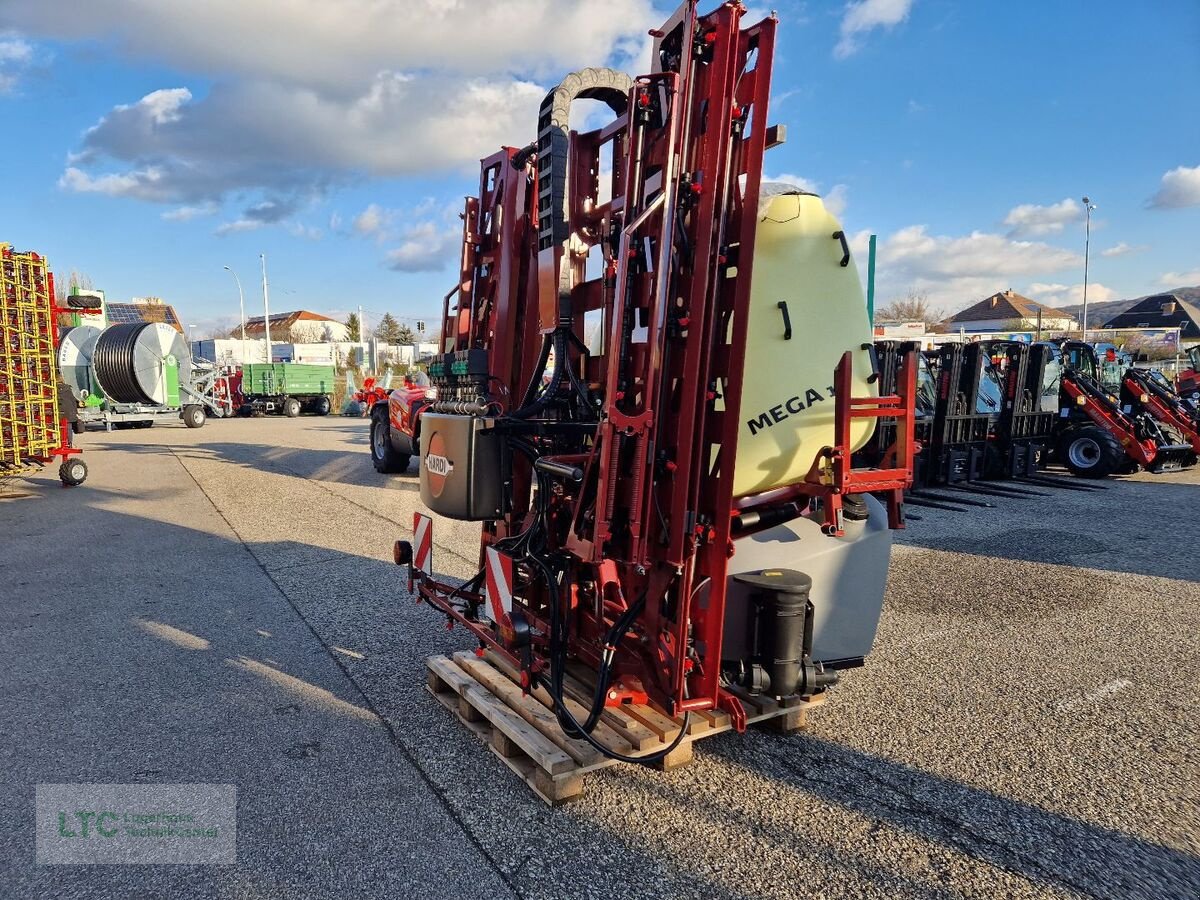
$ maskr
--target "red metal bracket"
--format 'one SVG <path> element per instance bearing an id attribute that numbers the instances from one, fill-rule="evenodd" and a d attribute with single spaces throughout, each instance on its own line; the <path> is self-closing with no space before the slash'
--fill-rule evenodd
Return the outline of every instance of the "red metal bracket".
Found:
<path id="1" fill-rule="evenodd" d="M 915 449 L 916 350 L 911 350 L 905 355 L 897 376 L 897 394 L 874 397 L 856 397 L 852 395 L 852 351 L 844 353 L 834 372 L 835 404 L 835 445 L 822 448 L 802 484 L 794 486 L 796 493 L 822 499 L 823 507 L 823 530 L 829 535 L 842 536 L 842 497 L 852 493 L 873 493 L 886 495 L 890 529 L 903 528 L 903 491 L 912 485 Z M 851 426 L 855 419 L 893 418 L 896 423 L 896 442 L 884 455 L 891 464 L 889 468 L 855 469 L 852 464 L 852 443 Z"/>
<path id="2" fill-rule="evenodd" d="M 745 732 L 747 727 L 747 719 L 745 710 L 739 698 L 721 687 L 718 693 L 718 706 L 730 716 L 735 731 L 740 734 Z"/>

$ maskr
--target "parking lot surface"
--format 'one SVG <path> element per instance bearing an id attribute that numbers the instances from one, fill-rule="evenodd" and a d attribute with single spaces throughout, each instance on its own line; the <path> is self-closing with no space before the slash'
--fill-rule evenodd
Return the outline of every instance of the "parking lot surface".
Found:
<path id="1" fill-rule="evenodd" d="M 919 509 L 894 550 L 888 598 L 874 653 L 864 669 L 848 672 L 804 735 L 727 734 L 698 742 L 694 764 L 667 774 L 623 764 L 591 776 L 579 801 L 551 810 L 424 690 L 424 657 L 471 646 L 410 597 L 390 557 L 392 541 L 408 535 L 420 504 L 416 474 L 381 476 L 371 468 L 363 419 L 268 418 L 83 436 L 92 475 L 79 489 L 61 489 L 53 475 L 0 484 L 0 763 L 0 896 L 429 897 L 1197 897 L 1200 891 L 1200 481 L 1195 472 L 1112 480 L 1102 492 L 1048 490 L 961 513 Z M 228 866 L 38 866 L 33 862 L 33 786 L 58 782 L 226 783 L 238 786 L 238 862 Z M 437 520 L 433 539 L 436 571 L 462 579 L 474 574 L 478 526 Z"/>

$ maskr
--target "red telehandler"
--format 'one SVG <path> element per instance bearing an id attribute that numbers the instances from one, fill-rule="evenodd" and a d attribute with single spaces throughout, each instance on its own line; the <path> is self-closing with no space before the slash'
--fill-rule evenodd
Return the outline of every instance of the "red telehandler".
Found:
<path id="1" fill-rule="evenodd" d="M 1195 410 L 1200 411 L 1200 345 L 1188 349 L 1189 368 L 1179 373 L 1175 386 L 1176 391 L 1182 400 Z"/>
<path id="2" fill-rule="evenodd" d="M 1153 472 L 1176 470 L 1196 463 L 1196 450 L 1187 436 L 1146 408 L 1139 382 L 1127 393 L 1123 385 L 1106 385 L 1103 381 L 1095 349 L 1089 344 L 1078 341 L 1066 341 L 1061 346 L 1060 423 L 1058 433 L 1058 453 L 1064 464 L 1076 475 L 1092 478 L 1103 478 L 1115 472 L 1131 472 L 1143 468 Z"/>
<path id="3" fill-rule="evenodd" d="M 790 185 L 760 184 L 764 151 L 785 139 L 783 127 L 769 125 L 767 106 L 777 22 L 773 16 L 743 28 L 744 6 L 732 1 L 703 16 L 687 1 L 653 34 L 653 71 L 636 79 L 605 68 L 576 71 L 545 97 L 533 145 L 504 148 L 483 160 L 478 196 L 466 199 L 459 283 L 445 299 L 440 355 L 428 369 L 437 396 L 420 413 L 421 500 L 437 516 L 482 523 L 478 575 L 457 586 L 433 574 L 431 516 L 415 515 L 414 539 L 396 542 L 396 562 L 409 567 L 410 591 L 472 635 L 547 704 L 563 731 L 611 759 L 661 760 L 684 738 L 690 715 L 721 709 L 740 731 L 748 718 L 740 697 L 811 698 L 827 689 L 843 669 L 861 665 L 873 642 L 884 594 L 892 528 L 903 527 L 902 495 L 912 478 L 916 355 L 905 355 L 893 394 L 879 396 L 865 302 L 846 233 L 817 196 Z M 664 746 L 634 754 L 616 751 L 597 726 L 609 706 L 649 703 L 675 720 Z M 883 417 L 894 421 L 894 439 L 877 468 L 855 469 L 850 460 Z M 612 121 L 586 133 L 567 127 L 572 103 L 581 98 L 607 104 Z M 569 668 L 590 683 L 587 697 L 563 694 Z"/>
<path id="4" fill-rule="evenodd" d="M 1189 444 L 1192 451 L 1190 457 L 1184 458 L 1184 465 L 1195 465 L 1200 454 L 1200 420 L 1193 409 L 1183 401 L 1166 379 L 1148 370 L 1130 367 L 1122 375 L 1120 396 L 1123 409 L 1128 412 L 1142 410 L 1149 414 L 1179 442 Z"/>

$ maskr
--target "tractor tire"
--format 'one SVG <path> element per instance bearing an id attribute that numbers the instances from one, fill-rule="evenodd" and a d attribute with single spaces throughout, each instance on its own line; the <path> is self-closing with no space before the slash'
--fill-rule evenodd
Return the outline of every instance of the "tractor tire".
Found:
<path id="1" fill-rule="evenodd" d="M 329 397 L 323 395 L 317 399 L 314 405 L 314 411 L 317 416 L 328 416 L 332 409 L 332 403 Z"/>
<path id="2" fill-rule="evenodd" d="M 59 477 L 64 486 L 78 486 L 86 480 L 88 472 L 88 468 L 85 462 L 77 457 L 71 457 L 64 460 L 59 469 Z"/>
<path id="3" fill-rule="evenodd" d="M 1127 459 L 1126 453 L 1118 440 L 1108 431 L 1097 426 L 1087 426 L 1067 433 L 1060 446 L 1060 455 L 1063 462 L 1073 474 L 1080 477 L 1097 479 L 1106 477 L 1118 470 Z"/>
<path id="4" fill-rule="evenodd" d="M 287 398 L 283 404 L 283 409 L 284 415 L 290 418 L 298 417 L 301 412 L 301 402 L 295 398 Z"/>
<path id="5" fill-rule="evenodd" d="M 407 471 L 411 460 L 410 456 L 399 452 L 391 445 L 390 428 L 390 423 L 386 415 L 382 416 L 376 415 L 371 420 L 370 440 L 372 460 L 376 471 L 386 474 L 401 473 Z"/>
<path id="6" fill-rule="evenodd" d="M 181 416 L 187 428 L 199 428 L 204 425 L 207 417 L 204 408 L 198 405 L 189 405 L 184 407 Z"/>

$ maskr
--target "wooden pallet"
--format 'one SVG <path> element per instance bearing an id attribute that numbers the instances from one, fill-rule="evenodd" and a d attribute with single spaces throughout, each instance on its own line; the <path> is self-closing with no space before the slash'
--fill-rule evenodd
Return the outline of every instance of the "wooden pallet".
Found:
<path id="1" fill-rule="evenodd" d="M 559 726 L 548 691 L 543 687 L 527 693 L 520 687 L 518 673 L 492 653 L 481 659 L 471 652 L 427 658 L 427 691 L 477 735 L 548 804 L 557 805 L 580 795 L 586 774 L 618 764 L 583 740 L 568 738 Z M 663 749 L 677 737 L 682 721 L 654 705 L 625 705 L 605 709 L 592 736 L 623 755 L 650 755 Z M 747 722 L 787 733 L 806 727 L 808 710 L 824 701 L 824 694 L 808 700 L 796 698 L 781 702 L 736 691 L 746 711 Z M 692 762 L 694 741 L 733 729 L 729 715 L 719 709 L 692 713 L 684 740 L 668 755 L 652 764 L 664 771 Z M 564 698 L 573 715 L 582 722 L 592 695 L 585 671 L 571 671 L 564 683 Z"/>

